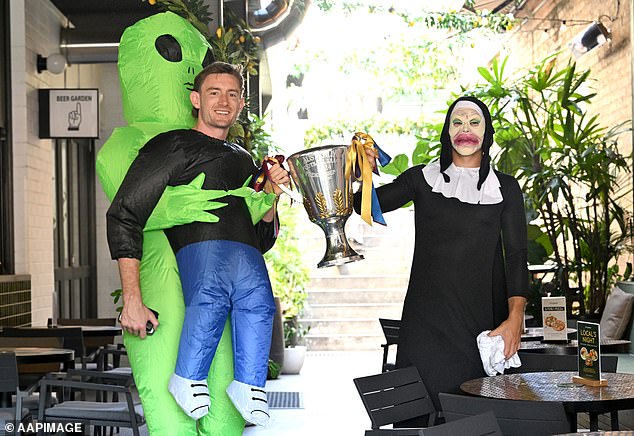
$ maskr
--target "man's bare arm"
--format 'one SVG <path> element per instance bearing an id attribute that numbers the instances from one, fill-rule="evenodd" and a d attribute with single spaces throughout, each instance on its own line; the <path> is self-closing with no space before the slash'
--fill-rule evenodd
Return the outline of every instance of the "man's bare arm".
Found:
<path id="1" fill-rule="evenodd" d="M 143 303 L 141 294 L 139 274 L 140 260 L 133 258 L 119 258 L 118 263 L 123 293 L 123 307 L 121 315 L 121 324 L 123 329 L 129 333 L 139 337 L 143 340 L 146 336 L 146 325 L 149 320 L 156 330 L 158 325 L 158 321 L 152 312 Z"/>

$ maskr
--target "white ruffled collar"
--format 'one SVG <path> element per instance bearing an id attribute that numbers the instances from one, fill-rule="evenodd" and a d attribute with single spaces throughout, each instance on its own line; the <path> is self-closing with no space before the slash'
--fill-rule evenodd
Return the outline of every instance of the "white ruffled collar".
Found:
<path id="1" fill-rule="evenodd" d="M 450 182 L 445 182 L 443 176 L 440 171 L 440 162 L 437 160 L 423 167 L 422 171 L 426 182 L 432 187 L 432 192 L 439 193 L 448 198 L 455 198 L 464 203 L 475 204 L 496 204 L 501 203 L 503 199 L 500 187 L 500 183 L 494 171 L 491 168 L 480 190 L 476 189 L 479 178 L 479 168 L 472 168 L 456 167 L 453 163 L 447 168 L 446 173 L 450 178 Z"/>

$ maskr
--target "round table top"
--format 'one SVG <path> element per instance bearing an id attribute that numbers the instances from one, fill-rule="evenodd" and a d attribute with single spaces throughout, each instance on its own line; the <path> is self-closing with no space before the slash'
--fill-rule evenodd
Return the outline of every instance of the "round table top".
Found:
<path id="1" fill-rule="evenodd" d="M 17 363 L 19 364 L 42 363 L 57 363 L 70 362 L 74 361 L 74 351 L 69 349 L 40 347 L 0 347 L 0 352 L 15 352 Z"/>
<path id="2" fill-rule="evenodd" d="M 568 343 L 552 343 L 536 341 L 521 342 L 520 347 L 520 351 L 559 354 L 576 354 L 577 347 L 578 345 L 577 340 L 572 340 Z M 613 353 L 626 352 L 631 341 L 627 340 L 613 339 L 601 339 L 600 344 L 600 348 L 602 352 Z"/>
<path id="3" fill-rule="evenodd" d="M 565 403 L 589 403 L 626 401 L 634 409 L 634 374 L 618 373 L 602 373 L 602 377 L 608 381 L 608 386 L 594 387 L 573 383 L 572 378 L 577 372 L 536 372 L 531 373 L 507 374 L 470 380 L 461 384 L 460 389 L 469 394 L 490 398 L 532 401 L 555 401 Z"/>

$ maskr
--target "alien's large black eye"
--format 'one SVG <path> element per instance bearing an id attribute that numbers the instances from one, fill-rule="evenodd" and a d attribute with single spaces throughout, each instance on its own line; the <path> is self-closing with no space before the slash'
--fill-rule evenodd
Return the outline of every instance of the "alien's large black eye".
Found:
<path id="1" fill-rule="evenodd" d="M 161 56 L 165 59 L 171 62 L 180 62 L 182 59 L 182 52 L 181 47 L 177 40 L 173 36 L 168 34 L 165 34 L 160 36 L 156 39 L 155 44 L 156 49 Z"/>
<path id="2" fill-rule="evenodd" d="M 210 64 L 214 62 L 214 58 L 213 54 L 210 49 L 207 49 L 206 55 L 205 56 L 202 62 L 202 66 L 203 68 Z"/>

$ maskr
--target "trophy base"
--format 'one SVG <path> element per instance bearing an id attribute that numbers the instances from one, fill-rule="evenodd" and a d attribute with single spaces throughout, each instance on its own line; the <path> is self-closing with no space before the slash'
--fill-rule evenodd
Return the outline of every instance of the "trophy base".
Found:
<path id="1" fill-rule="evenodd" d="M 352 262 L 361 260 L 365 259 L 363 255 L 357 254 L 355 253 L 354 255 L 350 255 L 345 257 L 330 259 L 322 259 L 318 264 L 318 268 L 322 268 L 341 265 Z"/>

